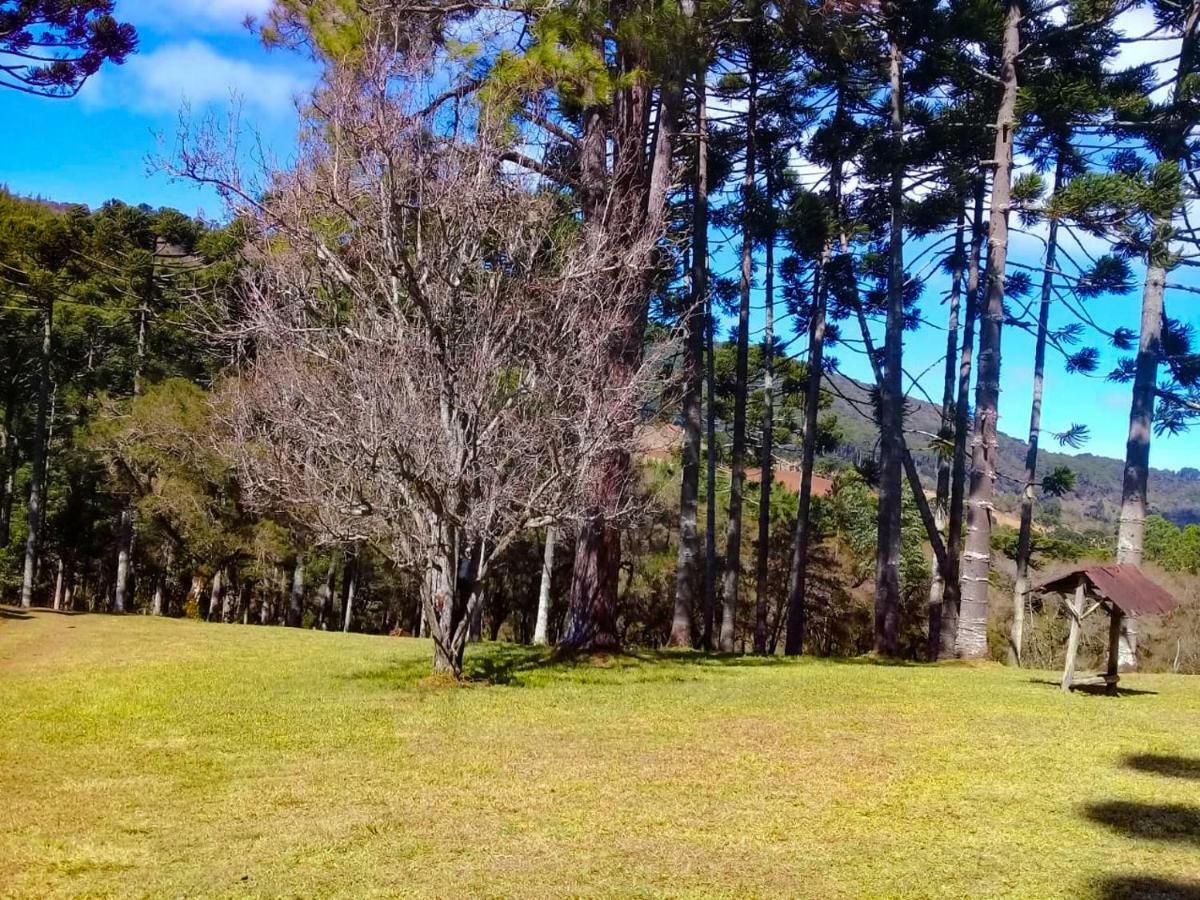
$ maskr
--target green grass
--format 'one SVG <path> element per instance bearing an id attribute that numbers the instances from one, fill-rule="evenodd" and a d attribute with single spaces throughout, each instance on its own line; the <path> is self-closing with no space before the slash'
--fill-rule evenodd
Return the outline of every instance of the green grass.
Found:
<path id="1" fill-rule="evenodd" d="M 663 655 L 547 665 L 536 653 L 502 645 L 471 650 L 467 663 L 476 682 L 454 687 L 427 681 L 429 647 L 422 641 L 151 619 L 0 612 L 0 893 L 15 896 L 582 896 L 1031 897 L 1200 896 L 1200 679 L 1133 675 L 1126 696 L 1061 695 L 1050 674 L 964 666 L 887 666 L 860 662 L 719 660 Z"/>

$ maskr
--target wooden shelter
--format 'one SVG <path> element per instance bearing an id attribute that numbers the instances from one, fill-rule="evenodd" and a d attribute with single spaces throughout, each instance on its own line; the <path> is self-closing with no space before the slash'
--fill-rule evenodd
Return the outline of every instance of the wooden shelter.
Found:
<path id="1" fill-rule="evenodd" d="M 1056 593 L 1064 597 L 1071 620 L 1062 684 L 1064 692 L 1083 684 L 1106 684 L 1109 692 L 1115 694 L 1119 679 L 1118 664 L 1121 623 L 1125 616 L 1136 617 L 1169 613 L 1179 605 L 1169 593 L 1149 579 L 1137 566 L 1129 564 L 1091 566 L 1074 570 L 1045 583 L 1036 589 L 1041 593 Z M 1106 611 L 1110 618 L 1107 671 L 1094 677 L 1075 680 L 1075 665 L 1083 619 L 1097 610 Z"/>

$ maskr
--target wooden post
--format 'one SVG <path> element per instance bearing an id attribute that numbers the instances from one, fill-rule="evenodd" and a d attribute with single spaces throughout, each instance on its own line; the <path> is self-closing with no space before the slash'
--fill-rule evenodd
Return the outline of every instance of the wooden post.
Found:
<path id="1" fill-rule="evenodd" d="M 1109 647 L 1106 674 L 1106 692 L 1115 697 L 1118 693 L 1120 645 L 1123 617 L 1121 610 L 1112 604 L 1110 615 Z"/>
<path id="2" fill-rule="evenodd" d="M 1074 595 L 1073 604 L 1069 603 L 1068 607 L 1072 616 L 1067 646 L 1063 677 L 1061 686 L 1064 691 L 1070 691 L 1073 685 L 1075 664 L 1081 629 L 1081 620 L 1084 608 L 1085 598 L 1085 580 L 1081 576 Z"/>

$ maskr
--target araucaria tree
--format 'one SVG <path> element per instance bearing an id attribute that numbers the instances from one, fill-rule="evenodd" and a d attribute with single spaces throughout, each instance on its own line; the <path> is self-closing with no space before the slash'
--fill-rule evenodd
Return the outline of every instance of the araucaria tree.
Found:
<path id="1" fill-rule="evenodd" d="M 619 524 L 633 507 L 626 485 L 597 491 L 596 480 L 612 478 L 609 459 L 629 452 L 628 441 L 649 364 L 636 361 L 619 384 L 596 378 L 613 343 L 623 341 L 628 299 L 612 286 L 641 283 L 621 272 L 642 250 L 624 241 L 615 248 L 565 214 L 558 193 L 529 190 L 528 180 L 507 170 L 483 114 L 461 130 L 445 127 L 422 108 L 420 75 L 393 53 L 367 47 L 351 69 L 332 72 L 316 100 L 296 167 L 276 174 L 261 203 L 210 164 L 203 147 L 185 157 L 185 169 L 195 177 L 222 182 L 251 229 L 240 338 L 254 350 L 242 377 L 226 393 L 227 413 L 241 486 L 250 503 L 288 515 L 327 543 L 372 546 L 422 582 L 422 608 L 434 646 L 434 671 L 460 675 L 469 628 L 493 563 L 523 534 L 556 522 L 596 514 L 597 495 L 614 498 L 600 513 Z"/>
<path id="2" fill-rule="evenodd" d="M 114 0 L 0 0 L 0 86 L 40 96 L 70 97 L 76 94 L 87 78 L 95 74 L 105 62 L 120 64 L 137 46 L 137 35 L 132 25 L 118 22 L 113 16 Z"/>

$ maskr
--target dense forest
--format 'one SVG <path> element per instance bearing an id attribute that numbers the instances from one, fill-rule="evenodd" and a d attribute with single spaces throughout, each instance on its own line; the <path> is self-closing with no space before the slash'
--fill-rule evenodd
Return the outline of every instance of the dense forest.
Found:
<path id="1" fill-rule="evenodd" d="M 1048 568 L 1088 558 L 1152 568 L 1184 606 L 1142 634 L 1141 664 L 1200 671 L 1200 474 L 1150 469 L 1154 436 L 1186 432 L 1200 411 L 1200 359 L 1194 346 L 1196 235 L 1186 216 L 1196 195 L 1200 3 L 1110 1 L 847 3 L 356 4 L 279 0 L 258 28 L 265 42 L 315 59 L 322 80 L 302 105 L 298 151 L 286 167 L 257 167 L 214 119 L 186 124 L 159 172 L 216 190 L 228 206 L 220 222 L 114 201 L 94 210 L 0 194 L 0 591 L 20 605 L 430 636 L 436 670 L 461 675 L 465 643 L 485 637 L 558 644 L 565 652 L 671 645 L 723 652 L 985 658 L 1048 666 L 1060 649 L 1065 615 L 1034 587 Z M 1125 461 L 1048 450 L 1085 447 L 1090 414 L 1054 436 L 1039 421 L 1048 366 L 1129 386 L 1129 436 Z M 998 433 L 1008 331 L 1034 336 L 1031 422 L 1021 436 Z M 944 344 L 932 399 L 914 396 L 904 350 L 913 333 Z M 70 94 L 105 54 L 63 71 L 24 71 L 27 87 Z M 1122 630 L 1123 664 L 1138 665 L 1138 620 Z M 844 374 L 851 355 L 875 375 L 867 385 Z M 1011 250 L 1017 234 L 1035 237 L 1041 258 Z M 1129 44 L 1155 51 L 1150 62 L 1121 63 Z M 1097 298 L 1122 311 L 1119 325 L 1094 311 Z M 798 471 L 794 492 L 776 481 L 783 467 Z M 647 453 L 647 434 L 678 434 Z M 111 58 L 133 49 L 122 30 Z"/>

